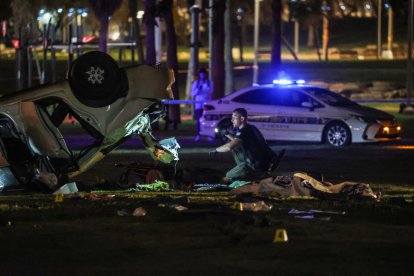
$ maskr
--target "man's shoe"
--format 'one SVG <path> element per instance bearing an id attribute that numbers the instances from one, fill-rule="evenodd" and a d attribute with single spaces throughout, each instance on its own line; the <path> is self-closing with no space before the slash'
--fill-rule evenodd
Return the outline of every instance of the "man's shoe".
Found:
<path id="1" fill-rule="evenodd" d="M 278 153 L 280 154 L 277 154 L 276 158 L 273 159 L 269 167 L 268 172 L 269 174 L 273 172 L 279 165 L 285 154 L 286 150 L 284 149 L 283 149 Z"/>

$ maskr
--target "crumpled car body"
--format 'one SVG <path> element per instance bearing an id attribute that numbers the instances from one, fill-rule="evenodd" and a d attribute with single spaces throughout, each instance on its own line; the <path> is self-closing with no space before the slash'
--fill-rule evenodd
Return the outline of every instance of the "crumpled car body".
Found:
<path id="1" fill-rule="evenodd" d="M 174 78 L 172 71 L 146 65 L 142 65 L 120 68 L 110 56 L 102 52 L 94 51 L 83 55 L 73 62 L 68 73 L 68 80 L 17 92 L 0 98 L 0 191 L 9 185 L 29 185 L 40 171 L 55 174 L 60 184 L 88 169 L 133 134 L 140 135 L 152 157 L 166 163 L 178 159 L 177 144 L 174 138 L 166 147 L 151 135 L 151 124 L 166 115 L 162 99 L 173 99 L 171 88 Z M 74 117 L 90 140 L 87 146 L 78 151 L 71 149 L 59 128 L 68 116 Z"/>

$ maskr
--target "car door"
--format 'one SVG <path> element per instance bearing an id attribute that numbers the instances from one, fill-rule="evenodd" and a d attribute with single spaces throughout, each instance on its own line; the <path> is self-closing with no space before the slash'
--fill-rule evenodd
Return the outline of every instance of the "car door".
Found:
<path id="1" fill-rule="evenodd" d="M 262 88 L 258 87 L 239 95 L 232 99 L 232 103 L 235 108 L 238 107 L 245 108 L 248 113 L 248 119 L 249 123 L 255 125 L 262 133 L 265 138 L 266 139 L 270 140 L 273 135 L 274 129 L 272 126 L 272 120 L 278 116 L 278 109 L 276 109 L 272 103 L 273 91 L 275 90 L 272 88 Z"/>
<path id="2" fill-rule="evenodd" d="M 318 113 L 315 108 L 310 105 L 312 101 L 310 97 L 297 89 L 293 88 L 280 88 L 275 90 L 274 94 L 273 103 L 278 110 L 278 118 L 274 120 L 273 127 L 278 130 L 273 132 L 272 139 L 275 140 L 310 141 L 320 141 L 321 133 L 321 127 Z"/>

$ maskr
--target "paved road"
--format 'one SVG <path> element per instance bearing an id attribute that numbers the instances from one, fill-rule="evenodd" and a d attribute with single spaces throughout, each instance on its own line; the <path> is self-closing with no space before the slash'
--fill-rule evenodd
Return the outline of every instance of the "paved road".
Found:
<path id="1" fill-rule="evenodd" d="M 414 139 L 404 139 L 399 141 L 370 144 L 355 144 L 348 147 L 338 149 L 321 144 L 285 143 L 271 143 L 272 148 L 276 151 L 286 148 L 286 154 L 277 170 L 277 174 L 288 174 L 295 171 L 318 172 L 322 174 L 325 180 L 335 183 L 346 181 L 356 181 L 374 184 L 414 185 L 413 169 L 414 165 Z M 180 153 L 180 161 L 176 164 L 177 169 L 190 168 L 208 168 L 224 172 L 234 166 L 234 162 L 230 153 L 226 153 L 209 156 L 208 152 L 219 145 L 219 143 L 205 140 L 196 143 L 189 137 L 176 137 L 181 146 Z M 124 169 L 114 167 L 114 163 L 147 162 L 153 163 L 153 161 L 137 139 L 133 139 L 109 154 L 106 158 L 96 165 L 89 171 L 76 178 L 86 182 L 93 182 L 105 180 L 110 181 L 116 181 Z"/>

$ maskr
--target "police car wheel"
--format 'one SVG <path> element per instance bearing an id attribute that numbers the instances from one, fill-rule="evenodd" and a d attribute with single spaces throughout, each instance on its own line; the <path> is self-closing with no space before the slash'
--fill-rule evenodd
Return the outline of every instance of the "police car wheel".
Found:
<path id="1" fill-rule="evenodd" d="M 114 59 L 104 52 L 96 51 L 92 51 L 82 55 L 72 63 L 69 70 L 68 79 L 70 86 L 75 97 L 82 103 L 91 107 L 102 107 L 111 104 L 117 99 L 126 95 L 128 88 L 128 83 L 126 75 L 123 69 L 119 69 L 117 64 Z"/>
<path id="2" fill-rule="evenodd" d="M 330 124 L 326 127 L 326 128 L 324 132 L 324 138 L 325 142 L 326 142 L 332 146 L 339 147 L 345 146 L 351 143 L 351 133 L 349 129 L 345 124 L 339 122 L 335 122 Z"/>

